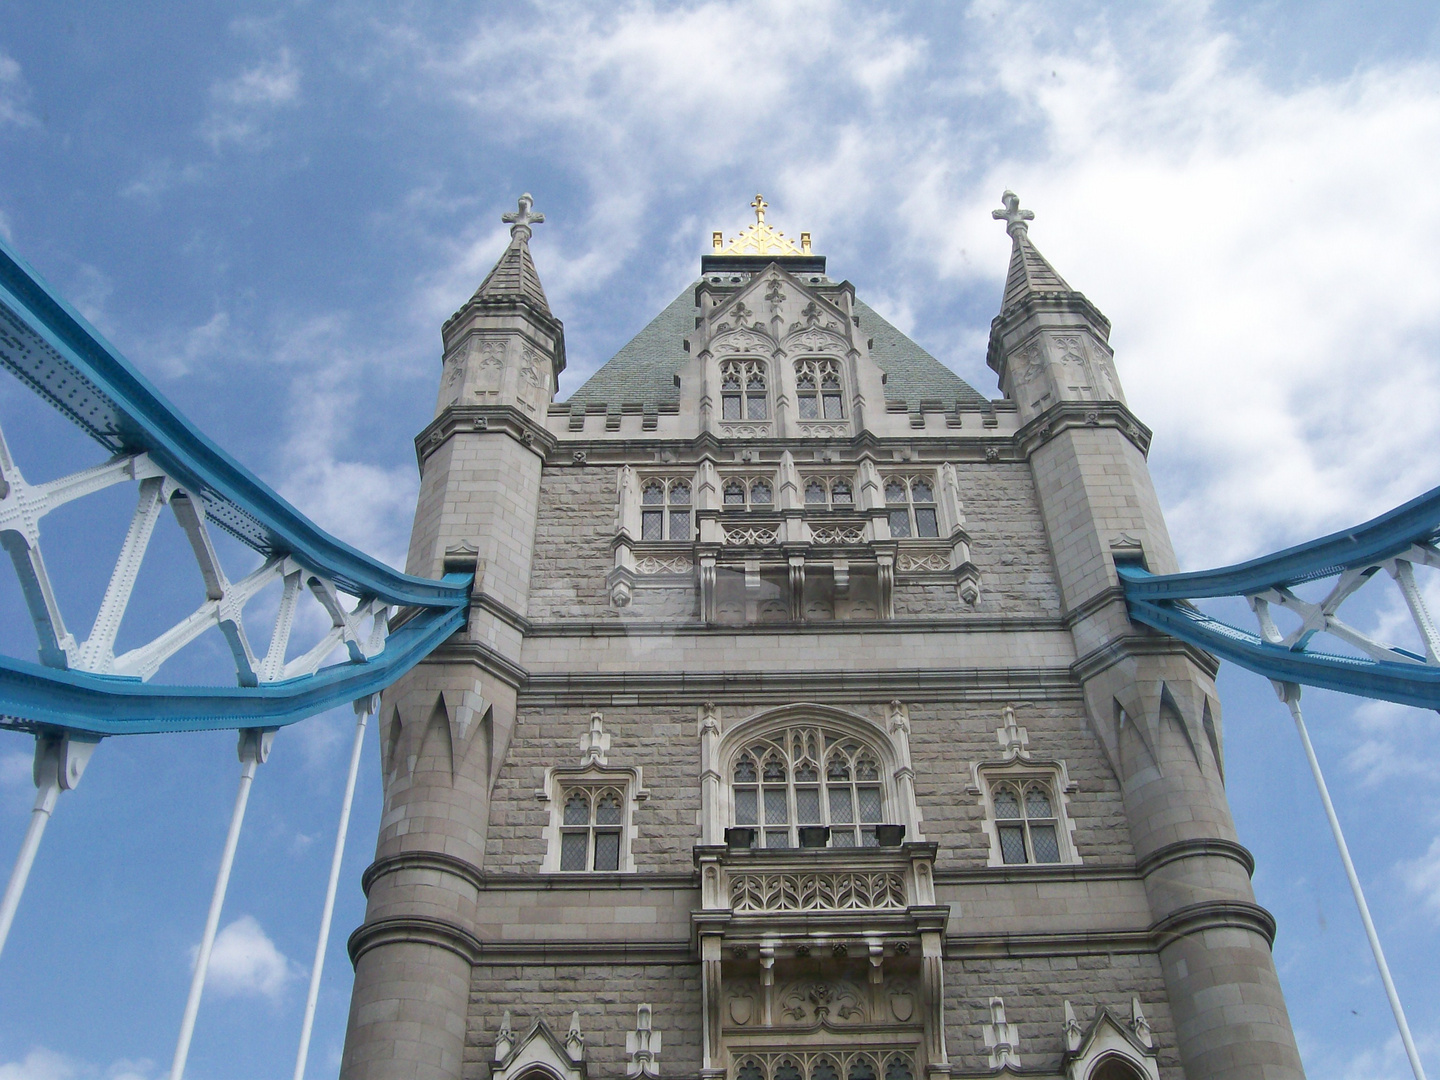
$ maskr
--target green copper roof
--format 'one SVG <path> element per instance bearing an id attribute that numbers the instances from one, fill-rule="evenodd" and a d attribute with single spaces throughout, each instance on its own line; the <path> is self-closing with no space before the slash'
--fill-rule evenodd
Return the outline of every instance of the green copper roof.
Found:
<path id="1" fill-rule="evenodd" d="M 690 359 L 683 346 L 683 339 L 695 330 L 694 284 L 688 287 L 568 399 L 569 405 L 677 405 L 680 398 L 675 376 Z M 984 405 L 987 399 L 857 298 L 855 306 L 861 336 L 874 340 L 869 355 L 886 374 L 885 399 L 917 406 L 922 402 L 962 403 L 968 406 Z"/>

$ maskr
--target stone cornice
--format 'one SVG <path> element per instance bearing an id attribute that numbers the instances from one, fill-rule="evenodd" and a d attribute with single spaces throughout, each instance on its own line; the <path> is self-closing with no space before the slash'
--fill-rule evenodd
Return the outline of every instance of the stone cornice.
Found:
<path id="1" fill-rule="evenodd" d="M 997 632 L 1011 633 L 1068 631 L 1071 627 L 1064 619 L 1042 616 L 976 616 L 959 618 L 901 618 L 885 620 L 817 621 L 798 623 L 759 623 L 744 625 L 712 624 L 696 620 L 679 621 L 615 619 L 607 620 L 526 621 L 526 636 L 543 637 L 664 636 L 757 636 L 799 632 L 807 634 L 851 634 L 869 637 L 878 634 Z"/>
<path id="2" fill-rule="evenodd" d="M 657 701 L 740 701 L 756 707 L 810 699 L 823 703 L 854 702 L 887 702 L 898 697 L 911 702 L 980 701 L 1008 701 L 1024 695 L 1052 701 L 1082 699 L 1082 691 L 1066 668 L 895 670 L 849 669 L 796 672 L 741 671 L 626 673 L 533 673 L 521 694 L 526 705 L 555 704 L 589 706 L 604 702 L 615 704 L 647 704 Z"/>
<path id="3" fill-rule="evenodd" d="M 1255 863 L 1252 853 L 1240 843 L 1220 838 L 1197 838 L 1164 845 L 1140 859 L 1135 866 L 1135 874 L 1145 877 L 1165 866 L 1184 859 L 1207 857 L 1228 858 L 1240 864 L 1248 876 L 1253 876 Z"/>
<path id="4" fill-rule="evenodd" d="M 526 669 L 484 642 L 460 637 L 453 637 L 422 659 L 417 666 L 453 663 L 458 661 L 473 663 L 513 686 L 524 687 L 530 678 Z"/>
<path id="5" fill-rule="evenodd" d="M 1099 338 L 1107 343 L 1112 323 L 1082 292 L 1064 292 L 1029 292 L 1024 298 L 1001 311 L 992 321 L 986 360 L 989 367 L 998 372 L 1002 359 L 1001 339 L 1013 328 L 1022 324 L 1032 316 L 1046 314 L 1077 314 L 1090 323 Z"/>
<path id="6" fill-rule="evenodd" d="M 948 461 L 956 464 L 971 463 L 1019 462 L 1025 460 L 1013 436 L 980 427 L 932 432 L 918 430 L 904 436 L 878 436 L 868 430 L 847 438 L 819 437 L 757 438 L 743 440 L 743 449 L 759 451 L 768 460 L 778 460 L 782 451 L 822 445 L 828 449 L 836 449 L 848 460 L 834 463 L 815 463 L 820 468 L 852 463 L 866 452 L 878 452 L 908 447 L 919 451 L 924 460 L 899 463 L 914 466 Z M 740 444 L 735 440 L 722 441 L 707 432 L 688 440 L 665 435 L 651 439 L 629 437 L 605 439 L 590 433 L 551 432 L 563 453 L 547 463 L 553 467 L 576 466 L 616 467 L 626 464 L 649 469 L 692 468 L 705 458 L 729 463 L 729 454 Z M 676 460 L 669 462 L 656 462 L 656 452 L 669 451 Z M 978 407 L 962 415 L 984 415 Z M 584 455 L 583 460 L 574 458 L 576 451 Z M 989 452 L 995 452 L 995 462 L 990 461 Z"/>
<path id="7" fill-rule="evenodd" d="M 417 463 L 423 469 L 426 459 L 454 434 L 507 434 L 545 460 L 555 450 L 558 443 L 556 436 L 540 423 L 512 405 L 449 405 L 415 437 Z"/>
<path id="8" fill-rule="evenodd" d="M 1152 433 L 1126 406 L 1117 401 L 1063 401 L 1052 406 L 1022 426 L 1015 436 L 1015 442 L 1022 457 L 1029 458 L 1043 445 L 1065 430 L 1091 428 L 1115 430 L 1137 447 L 1143 457 L 1148 454 Z"/>
<path id="9" fill-rule="evenodd" d="M 1268 945 L 1273 946 L 1276 929 L 1274 917 L 1265 909 L 1257 904 L 1239 900 L 1201 902 L 1180 908 L 1151 926 L 1156 948 L 1163 948 L 1179 939 L 1213 929 L 1244 929 L 1252 931 L 1265 939 Z"/>
<path id="10" fill-rule="evenodd" d="M 1109 668 L 1133 656 L 1183 655 L 1194 663 L 1213 680 L 1219 669 L 1219 660 L 1210 653 L 1160 633 L 1142 628 L 1144 632 L 1128 634 L 1114 639 L 1079 658 L 1071 665 L 1071 671 L 1076 679 L 1083 683 Z"/>
<path id="11" fill-rule="evenodd" d="M 448 950 L 472 965 L 491 964 L 541 965 L 568 964 L 651 964 L 699 966 L 700 961 L 689 941 L 625 942 L 584 941 L 560 942 L 485 942 L 455 922 L 429 917 L 405 916 L 386 918 L 368 922 L 355 930 L 348 939 L 347 947 L 353 966 L 369 950 L 387 945 L 419 943 Z"/>
<path id="12" fill-rule="evenodd" d="M 558 873 L 506 874 L 488 873 L 468 861 L 437 851 L 413 851 L 377 858 L 364 872 L 360 883 L 367 897 L 374 882 L 384 876 L 402 871 L 427 870 L 447 873 L 460 878 L 477 891 L 589 891 L 599 889 L 644 890 L 656 888 L 699 889 L 698 872 L 668 873 L 599 873 L 565 874 Z"/>

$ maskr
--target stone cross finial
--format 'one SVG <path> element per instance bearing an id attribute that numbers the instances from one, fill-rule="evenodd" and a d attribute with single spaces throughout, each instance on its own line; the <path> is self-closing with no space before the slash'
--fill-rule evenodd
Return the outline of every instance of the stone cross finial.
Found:
<path id="1" fill-rule="evenodd" d="M 532 234 L 531 225 L 545 222 L 545 217 L 543 213 L 532 213 L 533 199 L 529 193 L 523 193 L 518 200 L 518 210 L 514 212 L 509 212 L 502 215 L 502 222 L 512 225 L 511 232 L 512 238 L 517 238 L 521 240 L 528 240 Z"/>
<path id="2" fill-rule="evenodd" d="M 992 211 L 992 217 L 998 220 L 1004 220 L 1007 224 L 1007 233 L 1014 238 L 1024 237 L 1028 230 L 1027 222 L 1034 219 L 1033 211 L 1020 209 L 1018 196 L 1012 191 L 1006 190 L 1002 196 L 1003 208 Z"/>
<path id="3" fill-rule="evenodd" d="M 750 205 L 755 211 L 757 219 L 757 224 L 763 224 L 765 220 L 765 212 L 768 205 L 761 194 L 757 193 L 755 198 Z"/>

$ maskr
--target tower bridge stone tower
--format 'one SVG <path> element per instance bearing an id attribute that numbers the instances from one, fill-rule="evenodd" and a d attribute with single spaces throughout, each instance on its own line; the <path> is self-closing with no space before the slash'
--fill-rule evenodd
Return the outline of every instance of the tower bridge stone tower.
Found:
<path id="1" fill-rule="evenodd" d="M 381 716 L 385 802 L 365 921 L 349 941 L 357 973 L 341 1076 L 349 1080 L 558 1080 L 664 1076 L 746 1080 L 911 1080 L 1020 1074 L 1090 1080 L 1276 1080 L 1303 1075 L 1269 949 L 1275 923 L 1255 902 L 1224 794 L 1223 743 L 1213 658 L 1129 623 L 1113 567 L 1128 559 L 1167 573 L 1175 562 L 1145 461 L 1150 433 L 1125 405 L 1101 313 L 1050 266 L 1028 238 L 1029 214 L 1008 191 L 1002 208 L 1013 254 L 987 357 L 1005 396 L 987 401 L 828 274 L 824 257 L 772 227 L 757 195 L 755 223 L 702 258 L 699 277 L 564 404 L 553 401 L 565 345 L 527 247 L 537 216 L 522 197 L 507 250 L 476 293 L 447 324 L 436 418 L 416 439 L 422 477 L 408 570 L 476 570 L 469 626 L 384 695 Z"/>

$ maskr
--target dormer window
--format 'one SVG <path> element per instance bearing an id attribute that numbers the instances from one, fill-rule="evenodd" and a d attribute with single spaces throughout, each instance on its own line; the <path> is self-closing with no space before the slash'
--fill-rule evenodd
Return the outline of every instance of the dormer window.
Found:
<path id="1" fill-rule="evenodd" d="M 687 479 L 652 478 L 644 482 L 641 499 L 641 539 L 647 541 L 689 541 L 693 538 L 691 486 Z"/>
<path id="2" fill-rule="evenodd" d="M 844 415 L 841 378 L 838 363 L 832 359 L 800 360 L 796 365 L 796 383 L 799 418 L 803 420 L 818 419 L 842 419 Z"/>
<path id="3" fill-rule="evenodd" d="M 722 419 L 734 421 L 743 420 L 766 420 L 768 416 L 768 385 L 765 363 L 755 360 L 729 360 L 721 364 Z"/>
<path id="4" fill-rule="evenodd" d="M 892 476 L 886 480 L 884 489 L 891 534 L 893 538 L 936 538 L 939 534 L 933 482 L 931 478 L 922 476 L 912 477 Z"/>
<path id="5" fill-rule="evenodd" d="M 807 508 L 820 509 L 851 510 L 854 506 L 853 485 L 850 479 L 843 477 L 810 477 L 805 482 L 804 497 Z"/>
<path id="6" fill-rule="evenodd" d="M 727 510 L 747 509 L 751 510 L 770 511 L 774 505 L 773 486 L 770 480 L 762 478 L 757 479 L 731 478 L 723 485 L 723 504 Z"/>

